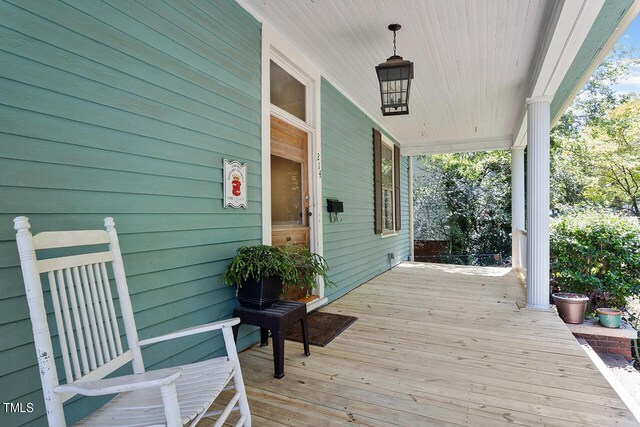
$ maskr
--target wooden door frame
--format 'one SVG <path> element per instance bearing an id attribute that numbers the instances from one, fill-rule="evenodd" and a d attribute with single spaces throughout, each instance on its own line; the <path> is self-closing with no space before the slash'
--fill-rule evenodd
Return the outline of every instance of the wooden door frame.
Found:
<path id="1" fill-rule="evenodd" d="M 322 201 L 321 131 L 320 89 L 321 77 L 319 70 L 285 40 L 263 23 L 262 32 L 262 82 L 262 133 L 262 244 L 270 245 L 272 240 L 271 211 L 271 173 L 270 169 L 271 157 L 271 115 L 308 133 L 308 177 L 310 200 L 311 218 L 309 222 L 310 229 L 310 250 L 323 256 Z M 271 59 L 306 86 L 306 122 L 271 104 L 270 95 L 270 63 Z M 320 297 L 308 305 L 308 311 L 326 303 L 324 282 L 319 278 L 316 294 Z"/>

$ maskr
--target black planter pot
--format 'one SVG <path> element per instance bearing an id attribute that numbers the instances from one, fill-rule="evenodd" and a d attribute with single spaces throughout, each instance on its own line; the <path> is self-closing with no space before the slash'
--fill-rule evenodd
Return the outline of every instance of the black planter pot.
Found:
<path id="1" fill-rule="evenodd" d="M 238 296 L 237 296 L 241 306 L 256 309 L 264 309 L 269 307 L 278 300 L 282 289 L 282 281 L 280 277 L 267 277 L 258 281 L 252 278 L 242 285 L 242 286 L 238 291 Z"/>

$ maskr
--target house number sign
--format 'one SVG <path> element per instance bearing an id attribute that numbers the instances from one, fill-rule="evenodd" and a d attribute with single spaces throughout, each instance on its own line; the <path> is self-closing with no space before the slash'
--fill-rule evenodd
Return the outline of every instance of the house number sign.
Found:
<path id="1" fill-rule="evenodd" d="M 247 188 L 246 184 L 247 170 L 247 164 L 236 161 L 230 161 L 224 158 L 223 162 L 224 184 L 224 207 L 230 206 L 234 208 L 247 208 Z"/>

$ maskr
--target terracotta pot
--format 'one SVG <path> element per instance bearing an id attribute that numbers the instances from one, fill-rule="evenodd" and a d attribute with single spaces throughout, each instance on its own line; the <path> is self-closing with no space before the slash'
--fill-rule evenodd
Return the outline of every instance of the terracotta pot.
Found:
<path id="1" fill-rule="evenodd" d="M 621 324 L 621 320 L 622 312 L 619 310 L 611 308 L 600 308 L 596 310 L 596 311 L 600 324 L 605 327 L 612 328 L 619 328 Z"/>
<path id="2" fill-rule="evenodd" d="M 586 296 L 581 294 L 567 293 L 554 293 L 552 296 L 558 311 L 559 315 L 565 323 L 578 324 L 583 323 L 586 306 L 586 304 L 590 299 Z"/>

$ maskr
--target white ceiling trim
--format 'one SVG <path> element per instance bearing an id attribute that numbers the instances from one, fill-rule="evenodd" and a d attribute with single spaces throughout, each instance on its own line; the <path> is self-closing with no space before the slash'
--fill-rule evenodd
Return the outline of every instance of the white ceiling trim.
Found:
<path id="1" fill-rule="evenodd" d="M 473 1 L 424 0 L 353 0 L 347 3 L 340 0 L 305 1 L 293 0 L 237 0 L 239 4 L 271 31 L 286 41 L 320 72 L 323 77 L 376 124 L 406 149 L 403 153 L 476 150 L 504 148 L 507 140 L 513 146 L 526 145 L 526 116 L 525 99 L 529 97 L 553 96 L 569 69 L 606 0 L 525 0 L 504 2 L 500 0 Z M 394 21 L 404 25 L 398 36 L 399 53 L 415 62 L 416 76 L 412 89 L 409 116 L 383 117 L 379 110 L 379 95 L 373 67 L 390 53 L 391 36 L 385 27 Z"/>
<path id="2" fill-rule="evenodd" d="M 540 48 L 538 59 L 535 64 L 531 76 L 529 97 L 553 97 L 583 44 L 604 3 L 604 0 L 577 0 L 556 3 L 550 22 L 549 29 Z M 523 102 L 520 122 L 515 131 L 514 147 L 525 147 L 527 143 L 526 139 L 527 131 L 527 120 L 526 107 Z"/>
<path id="3" fill-rule="evenodd" d="M 288 38 L 281 33 L 276 25 L 258 11 L 255 8 L 250 2 L 250 0 L 236 0 L 238 4 L 253 16 L 253 17 L 264 25 L 268 26 L 268 30 L 272 35 L 285 41 L 297 51 L 297 54 L 319 71 L 320 76 L 326 80 L 337 89 L 340 93 L 360 110 L 364 114 L 376 124 L 379 128 L 401 145 L 401 141 L 388 130 L 384 125 L 380 123 L 378 119 L 369 114 L 366 109 L 361 106 L 359 102 L 352 97 L 333 76 L 305 55 L 303 50 L 295 41 Z"/>
<path id="4" fill-rule="evenodd" d="M 557 2 L 561 6 L 555 26 L 549 34 L 548 43 L 544 48 L 532 78 L 529 97 L 553 96 L 564 78 L 594 23 L 604 3 L 604 0 L 590 0 Z"/>
<path id="5" fill-rule="evenodd" d="M 313 2 L 294 0 L 238 0 L 241 6 L 262 23 L 281 35 L 315 64 L 326 80 L 402 146 L 427 141 L 456 140 L 480 137 L 488 138 L 511 133 L 518 119 L 519 108 L 526 95 L 529 73 L 539 38 L 554 0 L 521 0 L 505 2 L 501 0 L 463 0 L 455 2 L 448 0 L 397 0 L 393 2 L 386 0 L 325 0 Z M 382 117 L 380 110 L 379 90 L 373 67 L 391 54 L 392 37 L 386 26 L 394 21 L 404 25 L 398 36 L 398 53 L 415 62 L 416 76 L 411 90 L 410 116 Z"/>
<path id="6" fill-rule="evenodd" d="M 418 144 L 408 145 L 401 147 L 401 155 L 405 156 L 420 155 L 426 155 L 463 152 L 485 151 L 489 151 L 501 149 L 507 149 L 511 147 L 513 142 L 512 135 L 499 136 L 486 138 L 478 138 L 458 140 L 431 141 Z"/>
<path id="7" fill-rule="evenodd" d="M 596 68 L 600 65 L 616 43 L 624 33 L 640 12 L 640 1 L 635 1 L 624 16 L 616 29 L 604 45 L 585 72 L 579 82 L 558 110 L 555 117 L 552 118 L 552 127 L 556 124 L 559 119 L 566 110 L 594 72 Z"/>

